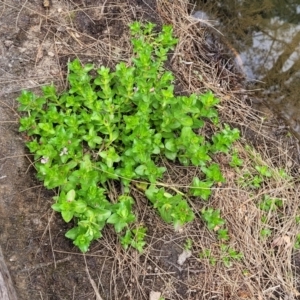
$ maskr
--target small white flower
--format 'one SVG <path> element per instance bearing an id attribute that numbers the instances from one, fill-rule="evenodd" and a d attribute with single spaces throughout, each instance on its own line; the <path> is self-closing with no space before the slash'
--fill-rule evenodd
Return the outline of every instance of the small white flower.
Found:
<path id="1" fill-rule="evenodd" d="M 64 147 L 60 154 L 60 156 L 62 156 L 68 154 L 68 149 L 65 147 Z"/>
<path id="2" fill-rule="evenodd" d="M 43 156 L 41 160 L 42 165 L 43 164 L 46 164 L 49 160 L 49 158 L 44 156 Z"/>

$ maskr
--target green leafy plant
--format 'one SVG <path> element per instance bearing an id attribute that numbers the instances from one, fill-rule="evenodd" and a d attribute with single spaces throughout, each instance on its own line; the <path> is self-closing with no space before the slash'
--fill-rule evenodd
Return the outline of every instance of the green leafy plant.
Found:
<path id="1" fill-rule="evenodd" d="M 299 248 L 300 250 L 300 234 L 297 234 L 296 237 L 295 241 L 294 248 L 298 250 Z"/>
<path id="2" fill-rule="evenodd" d="M 243 162 L 243 160 L 239 158 L 237 151 L 234 151 L 231 157 L 231 160 L 229 164 L 232 167 L 237 167 L 242 166 Z"/>
<path id="3" fill-rule="evenodd" d="M 232 261 L 235 260 L 240 260 L 243 258 L 243 254 L 228 246 L 229 245 L 221 244 L 220 246 L 221 252 L 221 256 L 222 262 L 223 262 L 225 267 L 229 267 L 232 265 Z"/>
<path id="4" fill-rule="evenodd" d="M 265 177 L 272 177 L 272 173 L 270 169 L 266 166 L 265 165 L 263 166 L 256 166 L 255 168 L 258 172 L 261 175 Z"/>
<path id="5" fill-rule="evenodd" d="M 194 214 L 188 204 L 183 198 L 182 195 L 178 194 L 174 196 L 167 192 L 166 192 L 164 188 L 158 189 L 152 186 L 146 190 L 145 194 L 149 200 L 153 203 L 153 206 L 158 209 L 160 215 L 165 222 L 174 224 L 175 229 L 179 229 L 184 224 L 193 220 L 194 218 Z"/>
<path id="6" fill-rule="evenodd" d="M 214 230 L 225 224 L 225 220 L 220 216 L 220 211 L 221 210 L 217 209 L 216 210 L 210 207 L 211 208 L 203 208 L 201 211 L 201 215 L 202 217 L 205 221 L 209 230 Z"/>
<path id="7" fill-rule="evenodd" d="M 279 198 L 272 198 L 268 195 L 264 195 L 262 200 L 260 201 L 259 206 L 260 209 L 266 212 L 273 211 L 274 211 L 279 208 L 283 206 L 283 201 Z"/>
<path id="8" fill-rule="evenodd" d="M 158 188 L 166 168 L 158 164 L 162 157 L 186 165 L 200 166 L 203 177 L 193 180 L 190 191 L 193 196 L 198 196 L 205 200 L 209 198 L 213 184 L 224 181 L 219 165 L 210 162 L 215 152 L 227 153 L 232 143 L 240 137 L 237 129 L 230 129 L 229 125 L 219 125 L 216 106 L 220 101 L 210 92 L 200 95 L 178 96 L 174 95 L 174 75 L 169 71 L 165 71 L 163 66 L 168 57 L 168 52 L 173 49 L 177 42 L 170 26 L 163 26 L 161 32 L 154 32 L 154 23 L 142 24 L 135 22 L 130 25 L 131 41 L 133 48 L 131 63 L 119 62 L 113 71 L 103 65 L 98 69 L 92 64 L 82 65 L 77 58 L 68 64 L 68 75 L 69 89 L 59 95 L 53 85 L 43 87 L 41 97 L 29 91 L 23 91 L 18 99 L 19 109 L 23 114 L 20 120 L 20 131 L 25 131 L 31 140 L 25 144 L 33 154 L 38 179 L 44 182 L 44 186 L 49 189 L 58 188 L 58 194 L 52 207 L 55 211 L 60 212 L 65 222 L 75 221 L 75 226 L 65 234 L 82 252 L 86 252 L 92 241 L 101 237 L 101 231 L 106 224 L 110 224 L 121 237 L 121 242 L 126 249 L 129 245 L 141 252 L 145 232 L 141 229 L 129 229 L 137 219 L 134 213 L 134 200 L 130 195 L 132 183 L 143 190 L 164 221 L 172 224 L 176 229 L 193 220 L 194 214 L 183 193 L 177 190 Z M 209 140 L 194 131 L 204 126 L 206 121 L 211 121 L 218 130 Z M 108 189 L 112 181 L 119 181 L 123 192 L 117 199 L 112 199 Z"/>
<path id="9" fill-rule="evenodd" d="M 257 175 L 251 172 L 247 172 L 243 174 L 238 180 L 239 185 L 244 188 L 249 187 L 253 189 L 257 189 L 260 188 L 264 180 L 262 176 L 261 175 Z"/>
<path id="10" fill-rule="evenodd" d="M 228 241 L 229 239 L 228 229 L 220 229 L 217 231 L 218 239 L 224 241 Z"/>
<path id="11" fill-rule="evenodd" d="M 190 187 L 190 193 L 194 196 L 198 196 L 204 200 L 208 200 L 211 194 L 211 188 L 213 184 L 213 181 L 203 181 L 198 178 L 199 177 L 194 177 L 192 183 Z"/>
<path id="12" fill-rule="evenodd" d="M 141 226 L 142 227 L 138 227 L 132 230 L 127 230 L 124 236 L 122 237 L 121 238 L 121 242 L 122 246 L 126 249 L 130 246 L 136 249 L 141 253 L 143 252 L 143 249 L 146 243 L 144 239 L 145 239 L 147 229 L 146 228 Z"/>
<path id="13" fill-rule="evenodd" d="M 192 246 L 192 242 L 193 243 L 191 239 L 189 238 L 187 238 L 184 244 L 184 249 L 187 250 L 191 250 Z"/>
<path id="14" fill-rule="evenodd" d="M 199 254 L 199 258 L 202 259 L 207 259 L 210 264 L 210 265 L 215 266 L 217 261 L 217 260 L 212 254 L 210 249 L 205 249 Z"/>
<path id="15" fill-rule="evenodd" d="M 225 223 L 225 220 L 221 217 L 219 208 L 215 210 L 215 209 L 208 207 L 210 208 L 203 208 L 201 211 L 201 215 L 204 220 L 206 223 L 209 230 L 212 230 L 217 232 L 217 238 L 221 241 L 228 241 L 229 239 L 228 229 L 226 228 L 222 228 Z"/>
<path id="16" fill-rule="evenodd" d="M 221 261 L 224 265 L 227 268 L 232 266 L 232 262 L 235 260 L 237 261 L 242 259 L 244 257 L 243 254 L 237 251 L 233 248 L 225 244 L 221 244 L 219 248 L 220 251 L 218 255 L 213 255 L 209 249 L 205 249 L 199 254 L 199 258 L 202 259 L 207 259 L 212 266 L 216 266 L 217 261 Z"/>
<path id="17" fill-rule="evenodd" d="M 239 136 L 239 131 L 237 128 L 231 129 L 228 124 L 224 124 L 224 129 L 214 135 L 212 138 L 213 143 L 211 147 L 214 152 L 221 152 L 228 153 L 229 150 L 233 142 L 239 139 L 240 135 Z"/>
<path id="18" fill-rule="evenodd" d="M 263 228 L 260 232 L 261 237 L 264 238 L 270 237 L 272 234 L 272 230 L 268 228 Z"/>

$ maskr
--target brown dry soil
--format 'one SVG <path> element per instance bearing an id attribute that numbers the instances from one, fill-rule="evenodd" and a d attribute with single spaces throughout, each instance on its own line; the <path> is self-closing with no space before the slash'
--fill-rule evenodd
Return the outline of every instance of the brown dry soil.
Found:
<path id="1" fill-rule="evenodd" d="M 24 146 L 25 137 L 18 132 L 18 116 L 16 99 L 23 88 L 37 91 L 40 86 L 52 82 L 61 88 L 65 87 L 66 62 L 78 55 L 84 62 L 92 61 L 98 65 L 104 64 L 113 67 L 114 63 L 124 56 L 123 50 L 128 46 L 122 36 L 127 31 L 128 15 L 132 19 L 153 21 L 159 24 L 161 20 L 156 14 L 154 1 L 132 0 L 108 1 L 94 0 L 54 1 L 30 0 L 8 0 L 0 2 L 0 140 L 0 241 L 19 299 L 24 300 L 47 299 L 51 300 L 72 299 L 148 299 L 151 291 L 161 291 L 166 299 L 242 299 L 243 288 L 242 284 L 235 288 L 218 285 L 222 278 L 212 273 L 206 274 L 206 265 L 193 258 L 182 266 L 177 265 L 177 260 L 187 236 L 186 231 L 195 236 L 203 231 L 203 223 L 199 221 L 189 225 L 185 232 L 175 233 L 171 226 L 166 226 L 142 198 L 137 204 L 136 212 L 148 228 L 148 245 L 144 254 L 139 256 L 134 250 L 123 251 L 111 227 L 104 228 L 102 240 L 94 243 L 88 253 L 84 257 L 63 235 L 72 224 L 65 224 L 59 215 L 51 211 L 52 198 L 55 192 L 45 190 L 40 182 L 35 179 L 35 173 L 29 155 Z M 231 278 L 235 281 L 235 270 L 227 270 Z M 101 53 L 106 51 L 107 56 L 97 56 L 97 49 L 101 49 Z M 174 171 L 175 176 L 183 176 L 179 169 Z M 105 10 L 100 9 L 105 1 Z M 56 21 L 65 19 L 65 23 Z M 137 197 L 138 191 L 132 191 Z"/>

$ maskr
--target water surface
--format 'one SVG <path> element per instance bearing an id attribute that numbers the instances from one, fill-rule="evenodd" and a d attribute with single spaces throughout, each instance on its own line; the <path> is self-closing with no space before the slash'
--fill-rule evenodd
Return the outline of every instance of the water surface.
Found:
<path id="1" fill-rule="evenodd" d="M 232 0 L 212 1 L 202 1 L 198 0 L 196 10 L 204 11 L 211 19 L 220 21 L 218 27 L 228 41 L 240 54 L 245 74 L 252 88 L 261 89 L 261 93 L 257 93 L 257 97 L 262 98 L 265 103 L 279 114 L 288 124 L 295 133 L 298 138 L 300 137 L 300 0 Z"/>

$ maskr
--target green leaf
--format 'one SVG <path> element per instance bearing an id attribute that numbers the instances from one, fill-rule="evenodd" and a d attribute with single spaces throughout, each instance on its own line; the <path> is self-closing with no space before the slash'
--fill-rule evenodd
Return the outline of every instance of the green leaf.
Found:
<path id="1" fill-rule="evenodd" d="M 132 232 L 130 230 L 126 230 L 126 232 L 124 236 L 122 237 L 121 238 L 121 243 L 125 250 L 129 247 L 132 241 Z"/>
<path id="2" fill-rule="evenodd" d="M 84 213 L 87 207 L 87 205 L 84 201 L 80 200 L 79 201 L 75 201 L 74 206 L 74 211 L 77 213 Z"/>
<path id="3" fill-rule="evenodd" d="M 55 131 L 52 124 L 50 123 L 39 123 L 38 126 L 40 128 L 48 135 L 52 135 L 55 134 Z"/>
<path id="4" fill-rule="evenodd" d="M 218 164 L 214 163 L 209 166 L 210 167 L 204 167 L 206 166 L 201 167 L 202 172 L 206 175 L 208 180 L 211 180 L 217 182 L 224 182 L 225 180 L 221 172 L 220 167 Z"/>
<path id="5" fill-rule="evenodd" d="M 58 203 L 56 203 L 51 206 L 51 207 L 54 211 L 61 212 L 61 205 Z"/>
<path id="6" fill-rule="evenodd" d="M 175 143 L 175 139 L 167 139 L 165 143 L 165 148 L 170 151 L 169 154 L 170 152 L 175 153 L 177 152 L 177 148 Z"/>
<path id="7" fill-rule="evenodd" d="M 66 223 L 70 222 L 74 215 L 74 212 L 69 210 L 62 210 L 61 213 L 63 219 Z"/>
<path id="8" fill-rule="evenodd" d="M 78 235 L 76 239 L 75 239 L 73 243 L 84 253 L 88 251 L 90 244 L 91 240 L 92 239 L 84 234 L 80 234 L 82 235 Z"/>
<path id="9" fill-rule="evenodd" d="M 73 189 L 69 191 L 66 196 L 66 201 L 70 202 L 75 200 L 75 197 L 76 193 L 74 189 Z"/>
<path id="10" fill-rule="evenodd" d="M 212 191 L 211 190 L 213 183 L 212 181 L 201 181 L 198 177 L 194 177 L 192 183 L 190 187 L 190 191 L 193 196 L 198 196 L 202 198 L 204 200 L 208 200 L 208 199 L 210 196 Z"/>
<path id="11" fill-rule="evenodd" d="M 225 224 L 225 220 L 221 218 L 219 209 L 207 208 L 208 209 L 203 208 L 201 211 L 202 218 L 206 221 L 208 229 L 213 230 L 216 228 Z"/>
<path id="12" fill-rule="evenodd" d="M 101 151 L 99 154 L 104 160 L 106 163 L 108 167 L 112 167 L 115 162 L 119 162 L 121 159 L 121 158 L 117 153 L 114 147 L 110 147 L 105 151 Z"/>
<path id="13" fill-rule="evenodd" d="M 66 232 L 65 236 L 70 239 L 75 240 L 80 233 L 81 232 L 81 228 L 79 227 L 75 227 Z"/>

